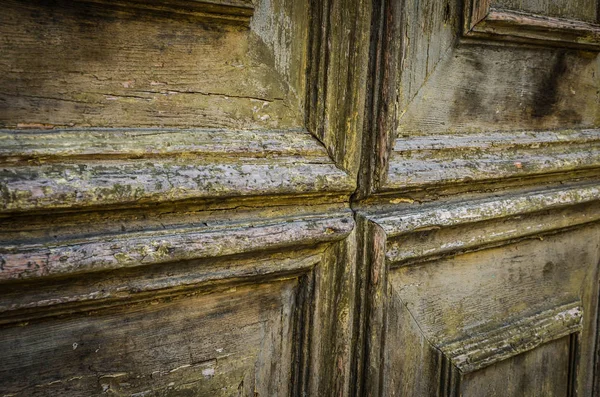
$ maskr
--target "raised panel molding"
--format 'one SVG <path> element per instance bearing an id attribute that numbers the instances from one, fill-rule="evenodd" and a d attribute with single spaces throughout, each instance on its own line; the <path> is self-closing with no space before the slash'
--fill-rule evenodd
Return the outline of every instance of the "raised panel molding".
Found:
<path id="1" fill-rule="evenodd" d="M 474 329 L 470 337 L 451 342 L 441 341 L 436 347 L 440 349 L 453 366 L 462 374 L 468 374 L 533 349 L 545 343 L 570 335 L 579 333 L 582 329 L 583 313 L 580 301 L 557 306 L 551 309 L 491 329 L 487 327 L 480 330 Z"/>
<path id="2" fill-rule="evenodd" d="M 535 15 L 512 10 L 495 9 L 491 0 L 467 0 L 465 4 L 464 33 L 467 37 L 482 37 L 503 40 L 508 40 L 530 42 L 542 44 L 585 49 L 595 51 L 600 51 L 600 25 L 579 21 L 540 15 Z"/>
<path id="3" fill-rule="evenodd" d="M 508 325 L 501 325 L 497 328 L 493 329 L 472 330 L 474 336 L 449 343 L 442 341 L 432 347 L 439 350 L 442 354 L 440 370 L 440 397 L 450 397 L 463 395 L 461 388 L 466 381 L 465 377 L 485 368 L 531 351 L 542 345 L 569 336 L 569 352 L 568 373 L 575 372 L 576 362 L 572 359 L 577 355 L 578 345 L 577 339 L 582 329 L 583 314 L 579 301 L 558 306 L 525 318 L 520 319 Z M 569 379 L 570 384 L 565 387 L 569 392 L 574 393 L 574 379 Z"/>

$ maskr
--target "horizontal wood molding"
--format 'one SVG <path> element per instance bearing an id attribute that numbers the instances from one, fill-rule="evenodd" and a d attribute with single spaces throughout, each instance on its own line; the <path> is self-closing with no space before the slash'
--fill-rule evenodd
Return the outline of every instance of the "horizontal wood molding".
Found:
<path id="1" fill-rule="evenodd" d="M 574 20 L 532 14 L 511 10 L 496 9 L 492 7 L 490 0 L 468 0 L 465 9 L 465 19 L 464 34 L 468 37 L 481 37 L 502 40 L 522 41 L 563 47 L 585 49 L 595 51 L 600 51 L 600 25 Z"/>
<path id="2" fill-rule="evenodd" d="M 377 215 L 371 215 L 367 217 L 385 231 L 387 243 L 385 256 L 388 264 L 397 266 L 459 251 L 467 251 L 508 242 L 518 239 L 600 220 L 598 205 L 600 198 L 600 187 L 594 184 L 574 186 L 525 194 L 515 194 L 479 200 L 440 202 L 430 205 L 406 205 L 404 209 Z M 493 233 L 481 231 L 494 229 Z"/>
<path id="3" fill-rule="evenodd" d="M 249 25 L 250 19 L 254 12 L 254 6 L 252 0 L 115 0 L 76 0 L 78 1 L 113 6 L 123 7 L 178 14 L 185 14 L 202 19 L 212 20 L 243 25 Z"/>
<path id="4" fill-rule="evenodd" d="M 54 243 L 47 242 L 30 244 L 22 243 L 13 245 L 5 241 L 0 248 L 0 262 L 2 266 L 0 273 L 0 281 L 32 279 L 53 276 L 65 276 L 96 271 L 120 269 L 125 268 L 232 255 L 253 252 L 311 245 L 339 240 L 346 236 L 353 229 L 353 223 L 349 213 L 318 215 L 295 218 L 270 219 L 260 222 L 235 223 L 220 227 L 200 226 L 192 226 L 156 231 L 149 231 L 137 233 L 124 233 L 81 238 Z"/>
<path id="5" fill-rule="evenodd" d="M 522 318 L 508 324 L 503 324 L 496 328 L 481 330 L 473 330 L 471 336 L 460 340 L 447 343 L 442 342 L 437 346 L 457 369 L 463 374 L 473 372 L 533 349 L 539 345 L 582 331 L 583 311 L 580 301 L 576 301 L 555 307 L 528 317 Z"/>
<path id="6" fill-rule="evenodd" d="M 439 185 L 488 181 L 496 181 L 509 178 L 527 178 L 532 176 L 565 172 L 600 167 L 600 130 L 591 129 L 574 131 L 548 131 L 504 133 L 500 132 L 469 134 L 403 137 L 396 139 L 390 162 L 389 172 L 384 190 L 409 190 Z"/>
<path id="7" fill-rule="evenodd" d="M 24 132 L 4 130 L 0 132 L 3 148 L 0 152 L 1 173 L 0 184 L 3 193 L 0 199 L 0 213 L 8 214 L 29 211 L 46 211 L 104 206 L 135 206 L 141 204 L 205 198 L 275 195 L 324 195 L 335 192 L 350 195 L 354 188 L 354 182 L 330 160 L 325 149 L 307 132 L 268 132 L 196 130 L 175 131 L 163 130 L 74 130 Z"/>

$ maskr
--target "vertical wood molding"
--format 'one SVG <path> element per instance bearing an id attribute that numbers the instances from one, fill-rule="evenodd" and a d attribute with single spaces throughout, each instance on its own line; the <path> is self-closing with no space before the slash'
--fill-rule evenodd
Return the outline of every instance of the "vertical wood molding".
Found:
<path id="1" fill-rule="evenodd" d="M 371 10 L 371 1 L 361 0 L 311 0 L 311 6 L 313 10 L 310 35 L 306 119 L 307 128 L 324 144 L 335 163 L 355 178 L 359 171 L 362 146 L 365 96 L 365 89 L 368 78 L 367 74 Z"/>

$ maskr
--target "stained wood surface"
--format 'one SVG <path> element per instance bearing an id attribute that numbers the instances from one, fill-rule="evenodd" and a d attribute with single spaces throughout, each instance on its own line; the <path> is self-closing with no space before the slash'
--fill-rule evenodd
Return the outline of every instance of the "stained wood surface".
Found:
<path id="1" fill-rule="evenodd" d="M 0 132 L 0 140 L 5 141 L 0 161 L 7 165 L 0 172 L 0 184 L 3 190 L 1 212 L 9 212 L 109 205 L 131 205 L 146 202 L 169 201 L 198 198 L 258 195 L 275 195 L 338 192 L 352 192 L 351 180 L 332 163 L 323 147 L 305 132 L 263 132 L 203 130 L 174 131 L 170 130 L 65 130 L 48 132 L 32 132 L 6 131 Z"/>
<path id="2" fill-rule="evenodd" d="M 508 178 L 520 178 L 588 168 L 597 168 L 600 164 L 600 152 L 597 148 L 600 141 L 600 130 L 595 130 L 546 131 L 503 133 L 483 133 L 425 136 L 407 136 L 396 139 L 394 148 L 389 160 L 390 166 L 384 189 L 408 189 L 412 187 L 421 188 L 428 185 L 455 183 L 468 183 L 473 181 L 500 180 Z"/>
<path id="3" fill-rule="evenodd" d="M 492 47 L 474 44 L 461 46 L 446 56 L 406 110 L 402 118 L 397 132 L 399 137 L 429 134 L 451 134 L 499 131 L 560 129 L 594 127 L 599 121 L 597 61 L 595 56 L 560 50 L 502 46 Z"/>
<path id="4" fill-rule="evenodd" d="M 232 289 L 220 293 L 188 295 L 122 307 L 111 312 L 93 311 L 83 315 L 56 320 L 51 323 L 39 322 L 1 330 L 3 358 L 0 368 L 3 393 L 21 396 L 87 396 L 107 393 L 157 395 L 209 395 L 218 396 L 243 395 L 273 395 L 289 390 L 292 358 L 296 282 L 288 281 Z M 25 367 L 32 376 L 23 377 L 21 373 Z"/>
<path id="5" fill-rule="evenodd" d="M 492 8 L 524 12 L 543 16 L 584 21 L 592 23 L 598 23 L 597 18 L 597 14 L 598 2 L 594 0 L 528 0 L 524 1 L 512 0 L 494 0 L 490 3 Z"/>
<path id="6" fill-rule="evenodd" d="M 0 50 L 4 55 L 0 67 L 2 87 L 0 98 L 0 126 L 15 128 L 19 126 L 112 127 L 175 126 L 198 126 L 222 128 L 282 128 L 301 125 L 302 115 L 286 101 L 286 85 L 277 72 L 264 44 L 247 30 L 220 24 L 215 26 L 204 24 L 193 19 L 176 18 L 130 8 L 116 8 L 101 4 L 62 1 L 53 6 L 37 1 L 31 2 L 9 1 L 4 5 L 0 23 L 3 39 Z"/>

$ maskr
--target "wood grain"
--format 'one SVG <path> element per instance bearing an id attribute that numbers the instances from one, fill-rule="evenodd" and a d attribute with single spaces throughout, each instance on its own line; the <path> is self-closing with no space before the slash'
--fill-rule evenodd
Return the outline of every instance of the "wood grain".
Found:
<path id="1" fill-rule="evenodd" d="M 252 0 L 149 0 L 109 0 L 76 0 L 76 1 L 102 4 L 108 7 L 119 7 L 133 9 L 151 10 L 156 12 L 182 14 L 189 15 L 200 21 L 209 21 L 221 23 L 230 23 L 244 25 L 248 25 L 254 10 L 254 5 Z"/>
<path id="2" fill-rule="evenodd" d="M 539 15 L 543 16 L 583 21 L 591 23 L 597 23 L 596 15 L 596 11 L 598 7 L 598 2 L 594 0 L 551 0 L 528 0 L 524 1 L 516 0 L 494 0 L 491 4 L 491 8 L 498 9 L 509 10 Z"/>
<path id="3" fill-rule="evenodd" d="M 287 83 L 275 69 L 274 61 L 265 44 L 248 29 L 224 24 L 207 24 L 185 16 L 166 16 L 135 8 L 111 7 L 103 4 L 60 1 L 53 7 L 42 1 L 24 2 L 11 0 L 4 5 L 0 21 L 0 34 L 5 38 L 0 45 L 0 50 L 4 55 L 1 62 L 0 126 L 14 128 L 40 125 L 59 127 L 126 127 L 197 126 L 219 128 L 284 128 L 302 126 L 303 113 L 287 100 Z"/>
<path id="4" fill-rule="evenodd" d="M 274 395 L 291 389 L 290 380 L 294 332 L 294 313 L 296 306 L 297 283 L 293 280 L 238 288 L 215 294 L 192 294 L 122 307 L 116 311 L 92 311 L 85 315 L 55 320 L 50 324 L 42 322 L 1 330 L 3 358 L 0 368 L 3 393 L 21 396 L 87 396 L 105 393 L 120 393 L 153 395 L 203 395 L 228 396 L 233 394 L 252 395 L 257 392 L 263 395 Z M 22 377 L 24 369 L 36 377 Z"/>
<path id="5" fill-rule="evenodd" d="M 6 213 L 29 210 L 69 209 L 105 205 L 131 206 L 146 202 L 172 201 L 196 198 L 244 196 L 343 192 L 350 193 L 353 185 L 350 179 L 331 162 L 325 150 L 305 132 L 275 133 L 199 130 L 173 132 L 161 130 L 147 131 L 83 131 L 40 132 L 21 134 L 17 131 L 3 131 L 0 136 L 8 148 L 4 153 L 4 161 L 14 163 L 0 170 L 0 183 L 3 194 L 0 212 Z"/>
<path id="6" fill-rule="evenodd" d="M 600 166 L 600 130 L 542 131 L 499 133 L 492 132 L 448 135 L 398 137 L 391 155 L 387 179 L 381 190 L 400 190 L 421 189 L 430 185 L 467 183 L 478 181 L 500 181 L 509 178 L 526 178 L 537 175 L 567 172 Z"/>

